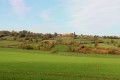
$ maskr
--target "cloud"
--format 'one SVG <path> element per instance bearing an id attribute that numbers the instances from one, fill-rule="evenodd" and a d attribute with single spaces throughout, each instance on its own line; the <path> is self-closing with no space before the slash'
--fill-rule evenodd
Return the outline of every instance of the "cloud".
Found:
<path id="1" fill-rule="evenodd" d="M 9 0 L 15 12 L 18 16 L 23 17 L 26 11 L 30 9 L 28 8 L 27 8 L 25 3 L 24 0 Z"/>
<path id="2" fill-rule="evenodd" d="M 40 14 L 40 17 L 45 20 L 47 21 L 51 21 L 52 20 L 49 15 L 50 14 L 50 10 L 49 9 L 45 9 L 47 10 L 43 10 Z"/>
<path id="3" fill-rule="evenodd" d="M 88 31 L 92 31 L 101 30 L 112 27 L 117 26 L 119 25 L 120 27 L 119 20 L 120 22 L 120 0 L 67 0 L 65 4 L 66 4 L 65 7 L 66 7 L 66 11 L 69 17 L 73 19 L 72 20 L 68 22 L 68 25 L 78 29 L 81 30 Z"/>

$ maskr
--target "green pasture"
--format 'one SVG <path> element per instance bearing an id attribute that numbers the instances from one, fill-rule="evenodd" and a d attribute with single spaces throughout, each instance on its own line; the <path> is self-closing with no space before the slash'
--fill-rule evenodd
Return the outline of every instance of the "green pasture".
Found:
<path id="1" fill-rule="evenodd" d="M 15 40 L 13 38 L 15 37 L 7 36 L 3 36 L 5 37 L 1 37 L 4 39 L 9 40 Z"/>
<path id="2" fill-rule="evenodd" d="M 0 48 L 0 80 L 120 80 L 120 55 L 107 55 L 101 54 L 103 55 L 93 54 L 81 54 L 65 52 L 61 52 L 54 54 L 48 51 L 30 50 L 25 50 L 5 48 Z"/>
<path id="3" fill-rule="evenodd" d="M 118 47 L 112 44 L 100 43 L 98 43 L 98 47 L 107 48 L 116 48 Z M 95 45 L 96 44 L 91 43 L 89 44 L 84 44 L 82 45 L 93 47 L 94 49 Z"/>
<path id="4" fill-rule="evenodd" d="M 100 43 L 99 45 L 98 43 L 98 47 L 111 48 L 116 48 L 118 47 L 113 44 Z"/>
<path id="5" fill-rule="evenodd" d="M 0 46 L 13 45 L 21 44 L 22 42 L 9 41 L 0 41 Z"/>
<path id="6" fill-rule="evenodd" d="M 66 45 L 55 45 L 56 50 L 63 51 L 67 50 L 68 46 Z M 74 46 L 72 46 L 72 49 L 76 47 Z"/>
<path id="7" fill-rule="evenodd" d="M 56 50 L 62 51 L 67 50 L 68 46 L 64 45 L 55 45 Z"/>

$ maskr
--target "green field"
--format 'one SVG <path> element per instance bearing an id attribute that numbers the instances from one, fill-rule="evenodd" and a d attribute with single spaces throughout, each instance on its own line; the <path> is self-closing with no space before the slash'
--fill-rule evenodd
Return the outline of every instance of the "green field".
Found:
<path id="1" fill-rule="evenodd" d="M 55 45 L 56 50 L 58 50 L 62 51 L 67 50 L 67 46 L 65 45 Z"/>
<path id="2" fill-rule="evenodd" d="M 80 54 L 64 52 L 60 52 L 55 54 L 51 54 L 53 53 L 47 51 L 29 50 L 22 50 L 10 48 L 0 48 L 0 80 L 120 80 L 120 55 L 107 55 L 101 54 L 103 55 L 93 54 Z"/>
<path id="3" fill-rule="evenodd" d="M 6 37 L 3 37 L 3 39 L 9 40 L 13 40 L 13 37 L 8 36 L 4 36 Z"/>
<path id="4" fill-rule="evenodd" d="M 104 43 L 100 43 L 99 42 L 98 47 L 109 48 L 118 48 L 112 44 L 108 44 L 110 45 Z M 93 47 L 94 49 L 95 45 L 96 44 L 91 43 L 89 44 L 84 44 L 82 45 Z"/>
<path id="5" fill-rule="evenodd" d="M 0 46 L 13 45 L 22 44 L 22 42 L 9 41 L 0 41 Z"/>
<path id="6" fill-rule="evenodd" d="M 63 51 L 67 50 L 68 46 L 66 45 L 55 45 L 56 50 Z M 72 46 L 72 49 L 76 48 L 74 47 L 76 46 Z"/>

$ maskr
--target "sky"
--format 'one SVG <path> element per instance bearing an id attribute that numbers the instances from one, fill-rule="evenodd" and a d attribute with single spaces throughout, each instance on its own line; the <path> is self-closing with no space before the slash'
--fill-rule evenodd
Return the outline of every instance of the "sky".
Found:
<path id="1" fill-rule="evenodd" d="M 55 33 L 53 32 L 62 33 L 71 33 L 76 32 L 76 34 L 95 35 L 111 35 L 120 36 L 120 0 L 0 0 L 0 30 L 9 30 L 9 31 L 13 30 L 18 31 L 23 30 L 27 30 L 32 32 L 41 33 Z"/>

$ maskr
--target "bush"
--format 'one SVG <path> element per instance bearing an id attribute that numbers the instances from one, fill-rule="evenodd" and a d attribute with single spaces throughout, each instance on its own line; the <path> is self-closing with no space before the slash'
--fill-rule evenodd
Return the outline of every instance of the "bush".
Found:
<path id="1" fill-rule="evenodd" d="M 37 50 L 40 50 L 40 47 L 42 46 L 38 45 L 37 46 Z"/>
<path id="2" fill-rule="evenodd" d="M 47 51 L 47 49 L 43 47 L 41 47 L 40 50 L 45 51 Z"/>
<path id="3" fill-rule="evenodd" d="M 1 37 L 0 40 L 3 40 Z"/>
<path id="4" fill-rule="evenodd" d="M 109 50 L 109 54 L 116 54 L 114 53 L 118 50 L 114 49 L 110 49 L 112 50 Z"/>
<path id="5" fill-rule="evenodd" d="M 72 52 L 73 51 L 71 46 L 69 45 L 67 49 L 67 51 Z"/>
<path id="6" fill-rule="evenodd" d="M 25 45 L 25 49 L 29 50 L 34 48 L 30 45 Z"/>
<path id="7" fill-rule="evenodd" d="M 56 48 L 52 48 L 51 51 L 53 53 L 57 53 L 57 52 Z"/>
<path id="8" fill-rule="evenodd" d="M 49 44 L 49 49 L 54 48 L 56 46 L 53 44 Z"/>
<path id="9" fill-rule="evenodd" d="M 118 44 L 117 47 L 120 48 L 120 44 Z"/>
<path id="10" fill-rule="evenodd" d="M 22 49 L 26 49 L 29 50 L 34 48 L 30 45 L 28 44 L 27 44 L 22 44 L 18 45 L 18 48 Z"/>
<path id="11" fill-rule="evenodd" d="M 98 43 L 95 43 L 95 48 L 98 47 Z"/>
<path id="12" fill-rule="evenodd" d="M 3 46 L 6 48 L 10 48 L 10 45 L 7 44 Z"/>

